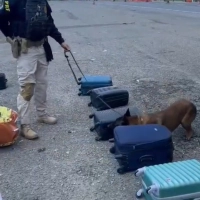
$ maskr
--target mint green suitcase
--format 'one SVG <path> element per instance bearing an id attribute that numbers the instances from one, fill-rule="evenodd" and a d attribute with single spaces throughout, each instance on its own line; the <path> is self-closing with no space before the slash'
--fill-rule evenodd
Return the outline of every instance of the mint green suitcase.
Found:
<path id="1" fill-rule="evenodd" d="M 142 181 L 142 188 L 136 194 L 137 199 L 142 198 L 146 200 L 196 200 L 200 200 L 200 162 L 194 159 L 191 160 L 181 161 L 170 163 L 162 164 L 146 167 L 141 168 L 135 171 L 135 177 L 141 177 Z"/>

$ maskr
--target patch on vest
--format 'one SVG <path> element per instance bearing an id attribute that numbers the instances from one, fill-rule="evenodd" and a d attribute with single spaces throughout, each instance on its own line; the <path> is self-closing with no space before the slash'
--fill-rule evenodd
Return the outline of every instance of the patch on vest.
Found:
<path id="1" fill-rule="evenodd" d="M 10 8 L 9 1 L 5 1 L 4 4 L 5 10 L 8 12 L 10 12 Z"/>

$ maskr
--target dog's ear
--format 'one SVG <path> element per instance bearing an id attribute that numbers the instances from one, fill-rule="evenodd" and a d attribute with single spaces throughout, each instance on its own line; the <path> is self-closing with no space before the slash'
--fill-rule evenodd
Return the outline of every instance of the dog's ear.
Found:
<path id="1" fill-rule="evenodd" d="M 124 119 L 126 117 L 130 117 L 131 116 L 129 108 L 128 108 L 125 114 L 124 115 Z"/>

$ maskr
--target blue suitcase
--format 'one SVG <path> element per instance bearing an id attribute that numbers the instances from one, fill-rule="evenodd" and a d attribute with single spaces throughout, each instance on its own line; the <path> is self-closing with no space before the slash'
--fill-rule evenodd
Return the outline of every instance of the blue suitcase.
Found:
<path id="1" fill-rule="evenodd" d="M 129 109 L 131 115 L 141 115 L 141 113 L 137 107 L 131 106 L 125 106 L 117 108 L 100 111 L 94 111 L 94 113 L 90 115 L 89 114 L 89 118 L 93 118 L 94 127 L 93 125 L 89 130 L 93 132 L 94 130 L 97 134 L 97 137 L 94 139 L 97 141 L 101 141 L 101 140 L 105 141 L 110 139 L 114 137 L 113 130 L 114 129 L 108 126 L 108 125 L 116 121 L 116 119 L 122 116 L 126 113 L 127 109 Z"/>
<path id="2" fill-rule="evenodd" d="M 142 188 L 136 192 L 136 198 L 141 199 L 139 198 L 143 198 L 146 200 L 189 200 L 200 199 L 200 162 L 194 159 L 190 159 L 192 160 L 178 161 L 176 162 L 151 166 L 140 168 L 135 172 L 135 177 L 141 177 L 142 181 Z"/>
<path id="3" fill-rule="evenodd" d="M 164 164 L 162 163 L 172 162 L 173 158 L 173 144 L 172 140 L 171 133 L 167 128 L 161 125 L 155 124 L 150 124 L 146 125 L 139 125 L 119 126 L 114 129 L 114 146 L 110 148 L 110 152 L 115 154 L 115 158 L 118 162 L 120 166 L 117 170 L 118 173 L 121 174 L 135 170 L 142 167 L 147 166 L 158 164 Z"/>
<path id="4" fill-rule="evenodd" d="M 97 88 L 90 91 L 90 98 L 91 102 L 87 105 L 90 106 L 92 106 L 98 110 L 98 111 L 103 110 L 125 106 L 128 104 L 129 100 L 129 92 L 125 89 L 121 89 L 115 86 L 111 86 L 107 87 Z"/>
<path id="5" fill-rule="evenodd" d="M 98 76 L 84 75 L 78 64 L 75 59 L 71 51 L 70 52 L 70 53 L 77 67 L 81 73 L 83 77 L 77 79 L 77 78 L 73 70 L 69 61 L 69 58 L 65 51 L 65 56 L 67 60 L 69 66 L 71 70 L 75 80 L 77 84 L 81 86 L 79 89 L 79 91 L 78 95 L 81 96 L 88 96 L 90 95 L 90 91 L 93 89 L 102 87 L 113 86 L 113 84 L 111 76 L 105 75 L 106 76 L 100 75 Z"/>
<path id="6" fill-rule="evenodd" d="M 81 85 L 80 90 L 79 88 L 80 93 L 79 91 L 79 96 L 82 95 L 87 96 L 85 95 L 89 96 L 91 91 L 96 88 L 100 88 L 109 86 L 113 86 L 112 79 L 110 76 L 102 76 L 98 75 L 100 76 L 94 76 L 86 75 L 83 77 L 78 79 L 79 81 L 79 85 Z"/>

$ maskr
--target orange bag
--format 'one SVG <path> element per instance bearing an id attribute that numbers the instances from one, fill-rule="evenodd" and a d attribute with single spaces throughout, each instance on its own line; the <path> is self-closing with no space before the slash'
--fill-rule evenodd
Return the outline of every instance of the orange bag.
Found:
<path id="1" fill-rule="evenodd" d="M 18 118 L 18 113 L 13 110 L 6 107 L 0 106 L 0 147 L 8 146 L 14 144 L 17 139 L 19 134 L 19 130 L 16 123 Z"/>

